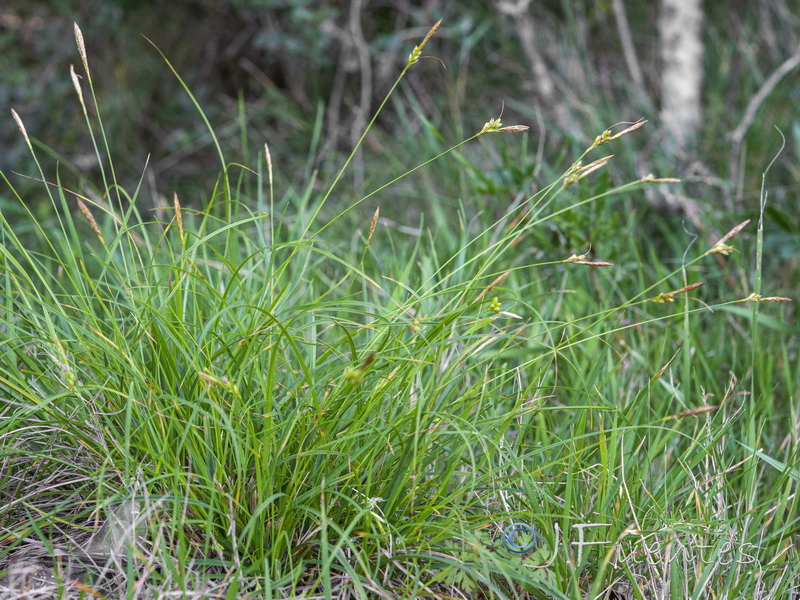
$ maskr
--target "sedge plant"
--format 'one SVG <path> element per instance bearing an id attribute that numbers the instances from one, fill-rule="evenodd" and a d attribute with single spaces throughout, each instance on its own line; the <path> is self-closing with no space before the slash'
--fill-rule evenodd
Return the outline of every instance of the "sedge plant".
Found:
<path id="1" fill-rule="evenodd" d="M 91 106 L 77 75 L 71 73 L 102 172 L 100 194 L 71 189 L 41 165 L 22 121 L 15 115 L 53 209 L 45 221 L 29 210 L 26 232 L 0 217 L 0 272 L 3 294 L 0 384 L 0 569 L 5 568 L 4 590 L 12 590 L 11 573 L 21 555 L 53 559 L 49 586 L 64 597 L 147 596 L 290 598 L 583 598 L 623 589 L 633 597 L 717 597 L 720 589 L 735 589 L 737 597 L 783 597 L 797 576 L 796 435 L 779 458 L 757 450 L 757 415 L 751 411 L 743 446 L 728 441 L 739 431 L 744 401 L 733 377 L 718 400 L 710 403 L 691 382 L 705 366 L 694 354 L 711 309 L 735 308 L 739 303 L 788 300 L 757 295 L 699 303 L 698 266 L 736 251 L 730 243 L 746 224 L 647 281 L 652 272 L 631 268 L 636 285 L 624 285 L 611 262 L 581 249 L 548 248 L 541 259 L 519 248 L 547 222 L 596 202 L 624 198 L 643 186 L 677 183 L 651 175 L 597 194 L 583 194 L 583 186 L 612 159 L 602 151 L 645 123 L 607 129 L 559 178 L 474 232 L 464 211 L 455 235 L 414 239 L 383 226 L 378 211 L 363 217 L 364 202 L 482 136 L 524 132 L 495 120 L 330 215 L 330 201 L 341 191 L 349 158 L 321 193 L 309 184 L 301 199 L 275 193 L 275 160 L 267 144 L 255 167 L 228 162 L 216 141 L 222 172 L 203 207 L 185 206 L 175 194 L 166 221 L 143 211 L 141 185 L 129 192 L 117 182 L 82 36 L 75 26 Z M 509 552 L 502 531 L 522 521 L 537 533 L 524 554 Z M 412 53 L 380 111 L 436 31 L 437 24 Z M 122 519 L 120 532 L 101 526 Z"/>

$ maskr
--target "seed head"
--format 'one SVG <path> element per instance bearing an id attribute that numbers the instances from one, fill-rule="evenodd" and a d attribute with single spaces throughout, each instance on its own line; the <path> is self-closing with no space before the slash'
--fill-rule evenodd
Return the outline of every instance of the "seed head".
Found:
<path id="1" fill-rule="evenodd" d="M 90 71 L 89 71 L 87 54 L 83 35 L 77 23 L 74 23 L 74 33 L 79 53 L 88 79 L 91 85 L 91 80 Z"/>
<path id="2" fill-rule="evenodd" d="M 377 225 L 379 217 L 379 207 L 377 207 L 371 221 L 367 239 L 365 246 L 365 251 L 369 247 L 372 237 Z"/>
<path id="3" fill-rule="evenodd" d="M 84 101 L 82 91 L 78 77 L 74 69 L 73 65 L 70 65 L 70 75 L 72 82 L 80 101 L 81 105 L 84 106 Z"/>
<path id="4" fill-rule="evenodd" d="M 479 134 L 480 135 L 487 133 L 512 132 L 519 132 L 528 130 L 529 126 L 521 125 L 503 126 L 500 118 L 493 119 L 486 122 Z"/>
<path id="5" fill-rule="evenodd" d="M 661 293 L 649 301 L 659 304 L 671 303 L 674 302 L 674 297 L 678 294 L 684 292 L 690 291 L 699 287 L 705 283 L 703 282 L 699 282 L 697 283 L 691 284 L 677 290 L 665 293 Z"/>
<path id="6" fill-rule="evenodd" d="M 184 232 L 181 208 L 179 200 L 177 193 L 174 193 L 174 206 L 177 223 L 182 246 L 185 242 Z"/>
<path id="7" fill-rule="evenodd" d="M 357 368 L 347 367 L 344 372 L 344 377 L 345 381 L 355 387 L 359 386 L 363 382 L 364 376 L 364 370 Z"/>
<path id="8" fill-rule="evenodd" d="M 609 155 L 601 158 L 585 166 L 582 165 L 581 161 L 576 162 L 567 173 L 564 180 L 563 185 L 566 186 L 576 183 L 581 179 L 604 166 L 614 155 Z"/>
<path id="9" fill-rule="evenodd" d="M 612 132 L 611 128 L 605 130 L 603 133 L 596 137 L 592 147 L 600 145 L 619 138 L 640 128 L 648 121 L 645 120 L 641 120 L 634 123 L 622 131 L 616 134 Z"/>
<path id="10" fill-rule="evenodd" d="M 725 243 L 726 242 L 737 234 L 749 224 L 750 220 L 749 219 L 740 223 L 734 227 L 717 242 L 713 245 L 711 249 L 706 252 L 706 254 L 721 254 L 727 256 L 735 250 L 732 246 Z"/>
<path id="11" fill-rule="evenodd" d="M 14 119 L 18 127 L 22 133 L 25 140 L 30 150 L 32 150 L 32 146 L 24 125 L 22 121 L 17 112 L 13 109 L 11 109 L 12 116 Z"/>
<path id="12" fill-rule="evenodd" d="M 638 182 L 645 183 L 679 183 L 682 181 L 677 178 L 657 178 L 651 173 L 641 178 Z"/>
<path id="13" fill-rule="evenodd" d="M 415 47 L 409 56 L 407 66 L 410 66 L 416 63 L 419 59 L 421 55 L 422 50 L 426 44 L 431 38 L 435 33 L 439 27 L 443 19 L 440 19 L 431 29 L 428 33 L 424 39 L 419 45 Z"/>
<path id="14" fill-rule="evenodd" d="M 271 154 L 267 143 L 264 144 L 265 152 L 265 156 L 267 164 L 270 189 L 272 189 L 273 181 L 273 167 L 272 163 Z"/>
<path id="15" fill-rule="evenodd" d="M 783 297 L 765 297 L 759 294 L 751 293 L 748 297 L 736 301 L 737 303 L 752 302 L 789 302 L 793 301 L 789 298 Z"/>
<path id="16" fill-rule="evenodd" d="M 89 223 L 93 231 L 100 241 L 103 246 L 105 246 L 104 239 L 94 218 L 88 207 L 86 205 L 79 197 L 77 200 L 78 206 L 81 211 Z"/>
<path id="17" fill-rule="evenodd" d="M 477 297 L 474 302 L 478 302 L 490 291 L 495 287 L 501 283 L 505 278 L 507 278 L 511 271 L 507 271 L 499 276 L 482 291 Z"/>
<path id="18" fill-rule="evenodd" d="M 596 267 L 608 267 L 613 266 L 613 263 L 602 261 L 594 261 L 588 260 L 585 254 L 578 255 L 574 254 L 567 259 L 560 261 L 563 263 L 572 263 Z"/>

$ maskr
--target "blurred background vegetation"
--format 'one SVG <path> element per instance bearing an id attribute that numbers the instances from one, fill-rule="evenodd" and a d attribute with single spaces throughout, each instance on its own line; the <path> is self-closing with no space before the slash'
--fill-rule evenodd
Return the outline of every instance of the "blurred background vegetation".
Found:
<path id="1" fill-rule="evenodd" d="M 526 140 L 466 149 L 459 158 L 387 193 L 403 200 L 400 210 L 382 204 L 382 214 L 415 222 L 414 209 L 434 197 L 444 206 L 505 207 L 519 193 L 529 194 L 563 170 L 605 128 L 620 121 L 651 120 L 644 135 L 632 136 L 610 176 L 618 183 L 647 174 L 680 177 L 684 183 L 669 193 L 681 196 L 666 219 L 664 198 L 634 204 L 657 240 L 660 228 L 703 228 L 724 216 L 727 225 L 757 215 L 761 174 L 781 143 L 778 126 L 788 141 L 769 177 L 768 255 L 778 259 L 787 274 L 796 274 L 800 217 L 795 198 L 800 187 L 800 68 L 786 73 L 759 106 L 739 148 L 729 136 L 741 122 L 747 106 L 762 85 L 800 46 L 800 6 L 785 0 L 704 2 L 704 119 L 694 145 L 684 152 L 668 151 L 659 133 L 658 3 L 647 0 L 538 0 L 531 2 L 364 0 L 337 2 L 322 0 L 175 0 L 167 3 L 137 0 L 6 0 L 0 8 L 0 104 L 6 117 L 0 121 L 0 168 L 19 188 L 32 190 L 26 201 L 35 205 L 42 189 L 12 173 L 34 174 L 30 158 L 8 110 L 16 108 L 32 137 L 48 148 L 66 184 L 86 188 L 98 181 L 96 161 L 69 75 L 69 64 L 81 71 L 72 31 L 73 20 L 81 26 L 119 180 L 131 190 L 142 176 L 146 197 L 161 206 L 177 191 L 185 204 L 203 203 L 220 170 L 208 133 L 187 96 L 147 38 L 161 50 L 195 93 L 223 144 L 227 160 L 253 166 L 264 141 L 270 144 L 281 189 L 307 187 L 318 168 L 322 177 L 339 167 L 404 64 L 410 50 L 439 18 L 445 19 L 420 66 L 411 73 L 369 137 L 350 175 L 354 193 L 373 188 L 415 164 L 435 146 L 444 147 L 476 131 L 491 117 L 532 126 Z M 642 77 L 636 82 L 625 60 L 618 19 L 623 5 Z M 12 213 L 18 209 L 4 189 L 0 194 L 3 209 Z M 596 222 L 596 215 L 585 215 L 577 227 L 584 231 Z M 536 36 L 526 40 L 524 26 Z"/>

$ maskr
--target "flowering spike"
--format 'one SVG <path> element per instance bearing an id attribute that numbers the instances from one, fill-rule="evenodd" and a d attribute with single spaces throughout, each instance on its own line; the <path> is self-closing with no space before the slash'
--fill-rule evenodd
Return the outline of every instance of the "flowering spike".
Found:
<path id="1" fill-rule="evenodd" d="M 495 119 L 494 118 L 486 122 L 483 127 L 479 135 L 486 133 L 498 131 L 502 126 L 502 122 L 499 118 Z"/>
<path id="2" fill-rule="evenodd" d="M 789 298 L 783 297 L 765 297 L 759 294 L 751 293 L 748 297 L 736 301 L 737 303 L 750 302 L 789 302 L 793 301 Z"/>
<path id="3" fill-rule="evenodd" d="M 727 244 L 721 242 L 717 242 L 712 248 L 708 250 L 705 254 L 721 254 L 725 256 L 731 255 L 729 254 L 735 251 L 734 247 Z"/>
<path id="4" fill-rule="evenodd" d="M 181 208 L 179 200 L 177 193 L 174 193 L 174 206 L 175 212 L 181 243 L 183 245 L 185 244 L 185 240 Z"/>
<path id="5" fill-rule="evenodd" d="M 726 234 L 720 239 L 718 243 L 723 243 L 737 234 L 745 227 L 750 223 L 750 219 L 747 219 L 734 227 Z"/>
<path id="6" fill-rule="evenodd" d="M 645 119 L 634 123 L 622 131 L 614 135 L 611 128 L 607 129 L 596 138 L 592 147 L 600 145 L 619 138 L 638 129 L 648 122 Z"/>
<path id="7" fill-rule="evenodd" d="M 490 291 L 495 287 L 501 283 L 510 273 L 510 271 L 507 271 L 499 276 L 484 289 L 477 297 L 474 302 L 478 302 Z"/>
<path id="8" fill-rule="evenodd" d="M 88 79 L 91 85 L 91 78 L 89 69 L 88 64 L 88 59 L 83 35 L 77 23 L 74 23 L 74 34 L 76 41 L 79 53 Z"/>
<path id="9" fill-rule="evenodd" d="M 431 29 L 423 40 L 419 45 L 414 48 L 409 56 L 407 66 L 410 66 L 416 63 L 420 58 L 422 49 L 435 33 L 439 27 L 443 19 L 440 19 Z"/>
<path id="10" fill-rule="evenodd" d="M 529 130 L 529 126 L 523 125 L 514 125 L 510 126 L 505 126 L 495 130 L 494 132 L 520 132 Z"/>
<path id="11" fill-rule="evenodd" d="M 584 167 L 581 161 L 576 162 L 569 170 L 564 179 L 563 185 L 566 186 L 576 183 L 581 179 L 593 172 L 603 167 L 614 155 L 608 155 L 592 162 Z"/>
<path id="12" fill-rule="evenodd" d="M 265 157 L 267 165 L 268 170 L 268 174 L 270 189 L 272 189 L 273 179 L 273 167 L 271 155 L 268 144 L 266 142 L 264 145 L 265 153 Z"/>
<path id="13" fill-rule="evenodd" d="M 105 242 L 101 232 L 92 214 L 89 209 L 83 201 L 79 198 L 77 198 L 78 206 L 82 213 L 89 223 L 91 228 L 95 234 L 99 239 L 102 245 L 105 246 Z"/>
<path id="14" fill-rule="evenodd" d="M 584 254 L 580 255 L 574 254 L 567 259 L 560 261 L 563 263 L 570 263 L 579 264 L 587 266 L 600 267 L 608 267 L 613 266 L 613 263 L 602 261 L 595 261 L 587 260 L 587 256 Z"/>
<path id="15" fill-rule="evenodd" d="M 16 123 L 18 127 L 22 133 L 28 147 L 32 150 L 32 146 L 24 125 L 22 121 L 17 112 L 13 109 L 11 109 L 12 116 Z"/>
<path id="16" fill-rule="evenodd" d="M 704 285 L 705 282 L 697 282 L 673 291 L 664 293 L 661 293 L 649 301 L 659 304 L 671 303 L 674 302 L 674 297 L 680 293 L 690 291 Z"/>
<path id="17" fill-rule="evenodd" d="M 677 178 L 656 178 L 651 172 L 638 180 L 641 183 L 679 183 L 682 181 Z"/>
<path id="18" fill-rule="evenodd" d="M 379 217 L 379 207 L 377 207 L 373 216 L 371 220 L 370 226 L 367 238 L 365 245 L 365 252 L 369 246 L 377 225 Z"/>
<path id="19" fill-rule="evenodd" d="M 72 82 L 80 101 L 81 105 L 84 106 L 84 101 L 82 91 L 78 77 L 74 69 L 73 65 L 70 65 L 70 75 Z"/>

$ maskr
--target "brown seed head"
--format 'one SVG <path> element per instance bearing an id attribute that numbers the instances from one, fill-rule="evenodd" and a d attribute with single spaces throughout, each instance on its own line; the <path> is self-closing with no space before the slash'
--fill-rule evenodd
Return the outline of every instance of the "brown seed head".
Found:
<path id="1" fill-rule="evenodd" d="M 505 278 L 507 278 L 511 271 L 507 271 L 499 276 L 482 291 L 476 298 L 474 302 L 478 302 L 490 291 L 495 287 L 501 283 Z"/>
<path id="2" fill-rule="evenodd" d="M 183 224 L 181 208 L 179 200 L 177 193 L 174 193 L 174 206 L 176 218 L 177 226 L 178 224 L 179 233 L 182 245 L 185 243 L 184 231 Z"/>
<path id="3" fill-rule="evenodd" d="M 718 241 L 715 245 L 722 244 L 737 234 L 745 227 L 750 223 L 750 218 L 740 223 L 734 227 Z"/>
<path id="4" fill-rule="evenodd" d="M 104 239 L 94 218 L 88 207 L 86 205 L 79 197 L 77 200 L 78 206 L 82 213 L 89 223 L 91 228 L 98 238 L 103 246 L 105 246 Z"/>
<path id="5" fill-rule="evenodd" d="M 622 131 L 614 135 L 610 127 L 606 130 L 595 139 L 593 146 L 597 146 L 619 138 L 640 128 L 648 121 L 642 120 L 631 125 Z"/>
<path id="6" fill-rule="evenodd" d="M 704 285 L 704 282 L 697 282 L 673 291 L 665 293 L 661 293 L 650 301 L 660 304 L 670 303 L 674 302 L 674 298 L 677 294 L 685 292 L 690 291 Z"/>
<path id="7" fill-rule="evenodd" d="M 365 246 L 365 251 L 369 247 L 372 237 L 377 225 L 379 217 L 379 207 L 377 207 L 371 221 L 367 239 Z"/>

